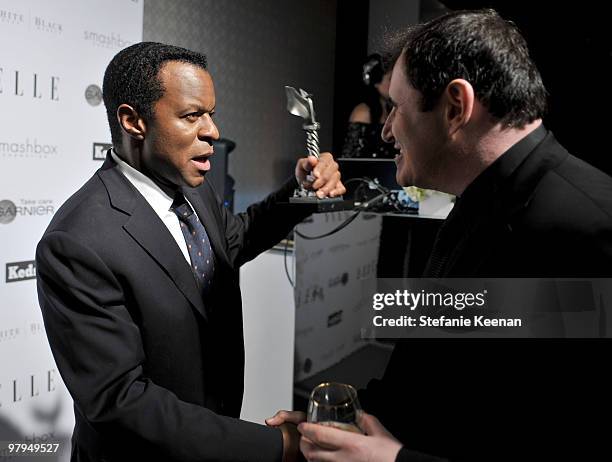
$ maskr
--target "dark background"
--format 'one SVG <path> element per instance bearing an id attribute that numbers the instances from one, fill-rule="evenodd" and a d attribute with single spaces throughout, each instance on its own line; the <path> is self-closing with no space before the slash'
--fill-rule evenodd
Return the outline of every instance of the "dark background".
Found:
<path id="1" fill-rule="evenodd" d="M 444 0 L 444 4 L 455 9 L 492 7 L 507 19 L 514 21 L 526 38 L 532 57 L 537 65 L 549 94 L 549 111 L 543 122 L 570 152 L 612 175 L 611 149 L 608 144 L 611 117 L 609 111 L 612 95 L 607 86 L 612 80 L 611 66 L 612 54 L 609 15 L 602 10 L 604 3 L 584 2 L 538 2 L 522 0 L 508 1 Z"/>
<path id="2" fill-rule="evenodd" d="M 429 19 L 444 11 L 445 6 L 436 0 L 293 0 L 287 3 L 268 0 L 237 0 L 230 2 L 207 0 L 145 0 L 144 38 L 188 47 L 208 54 L 216 89 L 218 105 L 217 118 L 223 136 L 236 142 L 236 150 L 230 155 L 229 169 L 236 182 L 236 211 L 244 210 L 248 204 L 263 197 L 291 174 L 296 158 L 305 154 L 304 137 L 300 120 L 286 113 L 283 85 L 300 86 L 314 93 L 316 111 L 321 124 L 321 149 L 340 152 L 347 120 L 351 110 L 358 103 L 361 86 L 361 65 L 368 54 L 375 51 L 381 35 L 423 19 Z M 468 8 L 494 7 L 505 17 L 514 21 L 525 36 L 549 92 L 549 111 L 544 123 L 569 151 L 610 174 L 612 170 L 612 160 L 607 142 L 610 119 L 609 110 L 612 96 L 607 86 L 611 79 L 611 47 L 607 13 L 603 11 L 604 3 L 582 2 L 578 3 L 511 1 L 443 0 L 447 8 Z"/>

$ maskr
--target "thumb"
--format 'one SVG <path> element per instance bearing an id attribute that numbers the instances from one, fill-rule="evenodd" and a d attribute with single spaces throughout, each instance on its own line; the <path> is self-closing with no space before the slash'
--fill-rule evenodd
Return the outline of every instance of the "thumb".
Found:
<path id="1" fill-rule="evenodd" d="M 361 429 L 368 435 L 373 436 L 385 435 L 389 435 L 389 433 L 376 417 L 370 414 L 364 413 L 366 412 L 361 412 L 358 418 L 358 424 Z"/>
<path id="2" fill-rule="evenodd" d="M 269 426 L 276 426 L 282 424 L 285 420 L 282 416 L 283 411 L 279 410 L 278 412 L 271 417 L 265 419 L 265 423 Z"/>
<path id="3" fill-rule="evenodd" d="M 317 158 L 311 155 L 310 155 L 306 157 L 306 162 L 302 165 L 304 165 L 304 169 L 308 172 L 310 172 L 314 169 L 318 162 Z"/>

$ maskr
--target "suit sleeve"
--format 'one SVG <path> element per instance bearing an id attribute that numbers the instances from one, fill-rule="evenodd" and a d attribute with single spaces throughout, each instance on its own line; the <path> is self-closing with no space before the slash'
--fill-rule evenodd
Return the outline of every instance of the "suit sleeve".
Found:
<path id="1" fill-rule="evenodd" d="M 402 447 L 396 457 L 395 462 L 449 462 L 448 459 L 445 459 L 415 451 L 410 450 L 406 447 Z"/>
<path id="2" fill-rule="evenodd" d="M 225 208 L 221 207 L 229 258 L 236 268 L 254 258 L 262 252 L 270 248 L 286 237 L 293 227 L 309 216 L 313 212 L 306 206 L 293 206 L 279 205 L 283 203 L 287 203 L 293 192 L 298 186 L 297 180 L 293 176 L 278 190 L 268 196 L 261 202 L 251 205 L 245 212 L 234 215 L 228 212 Z"/>
<path id="3" fill-rule="evenodd" d="M 182 401 L 173 393 L 150 380 L 143 366 L 146 360 L 140 332 L 130 313 L 119 275 L 115 275 L 95 252 L 64 231 L 47 233 L 38 246 L 36 256 L 39 300 L 51 348 L 61 375 L 74 400 L 76 409 L 103 439 L 112 443 L 111 451 L 120 451 L 122 444 L 130 448 L 130 453 L 167 460 L 194 461 L 211 460 L 280 461 L 282 456 L 282 436 L 279 430 L 218 415 L 203 407 Z"/>

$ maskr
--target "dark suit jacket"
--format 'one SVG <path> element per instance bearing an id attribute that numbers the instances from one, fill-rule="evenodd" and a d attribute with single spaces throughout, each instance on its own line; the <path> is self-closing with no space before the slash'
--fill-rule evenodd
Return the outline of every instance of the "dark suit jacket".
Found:
<path id="1" fill-rule="evenodd" d="M 488 169 L 468 187 L 442 228 L 449 224 L 456 237 L 453 248 L 447 256 L 447 262 L 439 277 L 603 277 L 612 275 L 612 178 L 568 153 L 543 126 L 515 145 L 519 152 L 508 152 Z M 509 169 L 513 171 L 505 177 L 500 172 Z"/>
<path id="2" fill-rule="evenodd" d="M 612 353 L 610 339 L 458 339 L 408 339 L 397 343 L 382 381 L 372 381 L 360 395 L 364 409 L 380 416 L 381 420 L 408 448 L 448 458 L 452 461 L 597 460 L 604 454 L 610 454 L 608 438 L 599 422 L 612 400 L 611 384 L 606 370 Z M 503 179 L 492 169 L 460 199 L 450 231 L 455 239 L 439 277 L 537 277 L 610 276 L 612 272 L 612 179 L 567 153 L 549 133 L 537 133 L 527 141 L 512 174 Z"/>
<path id="3" fill-rule="evenodd" d="M 108 157 L 102 168 L 60 208 L 37 247 L 37 261 L 39 300 L 51 348 L 62 376 L 74 400 L 76 423 L 73 439 L 73 461 L 128 460 L 239 461 L 273 461 L 282 459 L 282 440 L 280 431 L 238 420 L 243 396 L 244 351 L 241 301 L 237 273 L 239 266 L 280 241 L 305 214 L 280 208 L 277 203 L 286 199 L 297 185 L 296 180 L 236 217 L 220 205 L 208 182 L 185 193 L 206 228 L 217 262 L 211 295 L 204 306 L 188 263 L 159 217 Z"/>

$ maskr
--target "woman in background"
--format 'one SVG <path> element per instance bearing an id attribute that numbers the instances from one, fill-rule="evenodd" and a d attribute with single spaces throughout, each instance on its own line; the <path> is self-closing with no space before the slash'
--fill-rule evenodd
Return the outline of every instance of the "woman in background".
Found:
<path id="1" fill-rule="evenodd" d="M 390 110 L 389 97 L 389 86 L 392 68 L 388 59 L 384 58 L 379 54 L 373 54 L 368 57 L 363 67 L 363 80 L 366 90 L 360 103 L 353 110 L 350 116 L 342 152 L 342 157 L 349 158 L 393 158 L 397 152 L 391 144 L 383 142 L 381 135 L 382 128 Z"/>

